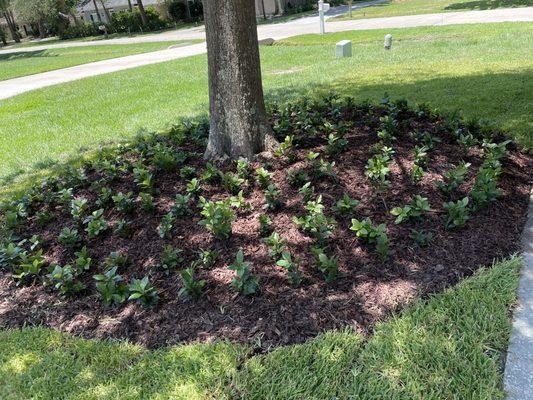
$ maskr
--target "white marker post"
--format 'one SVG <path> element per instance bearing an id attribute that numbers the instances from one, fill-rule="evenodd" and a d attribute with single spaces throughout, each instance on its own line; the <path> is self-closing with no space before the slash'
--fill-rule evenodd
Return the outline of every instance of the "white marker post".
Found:
<path id="1" fill-rule="evenodd" d="M 385 50 L 390 50 L 392 46 L 392 35 L 390 34 L 388 34 L 385 36 L 384 45 Z"/>
<path id="2" fill-rule="evenodd" d="M 323 0 L 319 0 L 318 3 L 319 16 L 320 24 L 320 33 L 323 34 L 325 33 L 325 15 L 324 17 L 325 12 L 329 11 L 330 7 L 330 3 L 324 3 Z"/>

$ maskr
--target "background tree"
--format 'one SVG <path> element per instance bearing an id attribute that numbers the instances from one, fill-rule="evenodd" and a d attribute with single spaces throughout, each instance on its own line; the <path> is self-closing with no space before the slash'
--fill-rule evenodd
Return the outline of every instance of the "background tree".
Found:
<path id="1" fill-rule="evenodd" d="M 0 0 L 0 16 L 3 16 L 5 18 L 13 40 L 17 43 L 20 43 L 20 37 L 18 33 L 14 17 L 12 12 L 11 5 L 11 0 Z"/>
<path id="2" fill-rule="evenodd" d="M 141 17 L 142 24 L 143 26 L 147 26 L 148 22 L 148 17 L 147 19 L 146 13 L 142 0 L 138 0 L 138 6 Z"/>
<path id="3" fill-rule="evenodd" d="M 251 158 L 256 154 L 266 150 L 272 150 L 276 144 L 266 113 L 262 85 L 255 8 L 254 2 L 249 0 L 204 0 L 204 15 L 207 41 L 210 111 L 210 133 L 205 158 L 214 159 L 229 157 L 235 159 L 240 157 Z"/>
<path id="4" fill-rule="evenodd" d="M 59 15 L 58 0 L 13 0 L 12 5 L 13 9 L 14 9 L 18 19 L 30 24 L 38 25 L 39 35 L 42 39 L 46 34 L 45 23 L 57 19 Z"/>
<path id="5" fill-rule="evenodd" d="M 100 23 L 102 23 L 102 20 L 97 3 L 97 1 L 95 0 L 93 0 L 93 4 L 95 9 L 96 15 L 97 13 L 97 18 Z"/>

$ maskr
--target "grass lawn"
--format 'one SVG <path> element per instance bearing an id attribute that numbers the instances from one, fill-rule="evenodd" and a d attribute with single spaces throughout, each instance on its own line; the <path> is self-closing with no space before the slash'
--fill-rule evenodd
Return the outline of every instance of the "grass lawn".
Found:
<path id="1" fill-rule="evenodd" d="M 276 46 L 262 48 L 262 66 L 267 98 L 282 100 L 333 90 L 362 99 L 380 100 L 387 91 L 393 98 L 406 97 L 412 102 L 427 102 L 446 111 L 462 109 L 465 116 L 486 118 L 494 121 L 525 146 L 533 146 L 531 111 L 533 87 L 533 25 L 525 23 L 491 24 L 345 32 L 340 34 L 310 35 L 290 39 Z M 134 135 L 141 129 L 158 129 L 170 125 L 179 118 L 207 112 L 207 64 L 204 55 L 86 79 L 30 92 L 0 102 L 0 176 L 5 184 L 27 171 L 46 168 L 57 161 L 75 154 L 81 148 L 94 148 L 99 143 Z M 354 40 L 354 58 L 335 59 L 333 44 L 341 38 Z M 395 36 L 394 50 L 387 52 L 382 49 L 383 35 L 389 32 Z"/>
<path id="2" fill-rule="evenodd" d="M 171 45 L 176 44 L 173 42 L 153 42 L 148 43 L 143 43 L 123 45 L 106 45 L 73 47 L 21 52 L 17 53 L 4 53 L 0 52 L 0 81 L 33 74 L 69 67 L 102 60 L 149 52 L 166 49 Z M 176 42 L 184 45 L 192 43 L 192 42 Z"/>
<path id="3" fill-rule="evenodd" d="M 373 336 L 367 340 L 354 332 L 328 332 L 305 344 L 279 348 L 265 355 L 253 356 L 252 349 L 226 343 L 181 345 L 151 351 L 125 342 L 83 340 L 42 328 L 0 331 L 0 398 L 7 400 L 28 398 L 51 399 L 102 399 L 106 398 L 139 399 L 341 399 L 497 399 L 505 397 L 501 387 L 501 351 L 506 348 L 511 327 L 508 310 L 514 305 L 520 259 L 513 258 L 481 272 L 450 290 L 414 304 L 392 320 L 378 325 Z"/>
<path id="4" fill-rule="evenodd" d="M 391 0 L 391 1 L 374 6 L 353 11 L 351 18 L 346 13 L 334 18 L 343 20 L 350 19 L 376 18 L 385 17 L 423 14 L 459 11 L 480 10 L 503 8 L 520 7 L 533 6 L 533 0 L 476 0 L 472 1 L 464 0 Z"/>

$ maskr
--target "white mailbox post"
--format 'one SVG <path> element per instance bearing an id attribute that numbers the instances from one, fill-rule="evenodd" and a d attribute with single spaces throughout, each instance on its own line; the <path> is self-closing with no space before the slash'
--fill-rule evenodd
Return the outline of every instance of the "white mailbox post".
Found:
<path id="1" fill-rule="evenodd" d="M 392 36 L 391 34 L 387 34 L 386 36 L 385 34 L 384 47 L 386 50 L 390 50 L 392 46 Z"/>
<path id="2" fill-rule="evenodd" d="M 324 3 L 323 0 L 319 0 L 318 2 L 318 6 L 320 23 L 320 33 L 323 34 L 325 33 L 325 19 L 324 15 L 330 8 L 330 4 L 328 3 Z"/>

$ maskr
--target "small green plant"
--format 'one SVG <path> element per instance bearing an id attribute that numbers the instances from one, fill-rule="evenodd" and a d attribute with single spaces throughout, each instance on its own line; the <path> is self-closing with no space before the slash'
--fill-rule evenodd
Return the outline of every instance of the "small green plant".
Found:
<path id="1" fill-rule="evenodd" d="M 304 201 L 309 202 L 307 201 L 311 201 L 311 199 L 315 197 L 315 189 L 311 182 L 306 182 L 298 191 L 298 193 L 303 196 Z"/>
<path id="2" fill-rule="evenodd" d="M 380 191 L 385 189 L 390 186 L 390 181 L 388 180 L 388 176 L 390 172 L 390 168 L 388 166 L 390 162 L 390 158 L 381 154 L 378 154 L 368 160 L 365 172 L 365 174 L 371 182 L 375 189 Z"/>
<path id="3" fill-rule="evenodd" d="M 244 257 L 242 249 L 238 251 L 234 264 L 228 266 L 229 269 L 235 271 L 236 275 L 231 283 L 234 288 L 240 293 L 244 295 L 250 295 L 256 293 L 259 287 L 259 278 L 254 276 L 250 273 L 249 263 L 244 261 Z"/>
<path id="4" fill-rule="evenodd" d="M 150 307 L 154 306 L 158 303 L 159 297 L 157 291 L 149 281 L 148 275 L 140 279 L 133 279 L 128 286 L 128 288 L 130 295 L 128 298 L 129 301 L 135 300 L 140 302 L 143 306 Z"/>
<path id="5" fill-rule="evenodd" d="M 186 188 L 187 193 L 194 197 L 198 196 L 201 193 L 202 189 L 200 181 L 196 178 L 193 178 L 187 183 Z"/>
<path id="6" fill-rule="evenodd" d="M 81 221 L 82 219 L 86 214 L 88 210 L 88 200 L 84 198 L 78 198 L 80 199 L 75 199 L 71 201 L 71 214 L 75 221 Z"/>
<path id="7" fill-rule="evenodd" d="M 265 197 L 266 205 L 265 203 L 265 208 L 272 210 L 278 209 L 283 203 L 281 199 L 282 194 L 280 189 L 271 183 L 263 192 Z"/>
<path id="8" fill-rule="evenodd" d="M 245 179 L 239 177 L 231 172 L 228 172 L 222 175 L 222 185 L 226 191 L 233 195 L 238 194 L 242 190 L 245 183 Z"/>
<path id="9" fill-rule="evenodd" d="M 92 259 L 89 254 L 87 249 L 85 245 L 80 251 L 76 252 L 75 253 L 76 258 L 75 263 L 75 269 L 78 274 L 80 274 L 86 271 L 89 271 L 91 267 L 92 263 Z"/>
<path id="10" fill-rule="evenodd" d="M 160 265 L 167 275 L 173 270 L 176 269 L 178 265 L 182 264 L 184 262 L 184 258 L 182 256 L 183 250 L 175 248 L 171 245 L 166 245 L 163 250 L 161 257 L 161 263 Z"/>
<path id="11" fill-rule="evenodd" d="M 444 182 L 437 182 L 437 186 L 444 194 L 449 194 L 458 187 L 464 182 L 465 176 L 468 170 L 471 165 L 470 163 L 461 162 L 457 167 L 451 170 L 444 173 Z"/>
<path id="12" fill-rule="evenodd" d="M 473 201 L 473 209 L 478 210 L 487 207 L 492 202 L 496 201 L 502 192 L 497 186 L 498 171 L 491 168 L 482 168 L 478 172 L 474 185 L 470 194 Z"/>
<path id="13" fill-rule="evenodd" d="M 306 206 L 308 213 L 306 216 L 300 217 L 293 217 L 293 222 L 300 226 L 303 231 L 317 239 L 319 241 L 323 241 L 331 236 L 336 224 L 334 219 L 326 216 L 323 212 L 324 207 L 322 203 L 322 197 L 319 195 L 315 201 L 309 201 Z"/>
<path id="14" fill-rule="evenodd" d="M 348 144 L 348 141 L 342 137 L 343 136 L 339 134 L 331 133 L 328 136 L 328 142 L 325 148 L 325 151 L 328 156 L 332 156 L 337 155 L 345 151 Z"/>
<path id="15" fill-rule="evenodd" d="M 157 229 L 158 234 L 160 238 L 165 239 L 171 239 L 172 229 L 175 221 L 175 217 L 174 213 L 170 212 L 163 217 L 163 218 Z"/>
<path id="16" fill-rule="evenodd" d="M 0 246 L 0 268 L 5 268 L 10 269 L 14 268 L 17 263 L 20 259 L 21 256 L 24 252 L 23 248 L 16 244 L 11 242 L 4 245 Z"/>
<path id="17" fill-rule="evenodd" d="M 53 212 L 46 210 L 42 210 L 44 211 L 40 211 L 35 214 L 35 220 L 37 225 L 42 226 L 46 225 L 48 222 L 52 221 L 55 217 L 54 213 L 51 213 Z"/>
<path id="18" fill-rule="evenodd" d="M 338 276 L 339 272 L 338 257 L 334 256 L 328 257 L 322 248 L 316 247 L 312 248 L 312 252 L 315 257 L 317 266 L 324 276 L 327 283 L 334 281 Z"/>
<path id="19" fill-rule="evenodd" d="M 175 198 L 175 202 L 172 208 L 172 211 L 175 217 L 183 217 L 189 214 L 191 210 L 190 209 L 191 193 L 189 193 L 185 195 L 179 194 L 177 194 Z"/>
<path id="20" fill-rule="evenodd" d="M 86 286 L 82 283 L 76 280 L 77 275 L 75 270 L 73 269 L 71 265 L 66 265 L 62 267 L 59 265 L 55 265 L 50 267 L 50 272 L 46 276 L 47 282 L 53 286 L 55 290 L 59 292 L 61 296 L 72 296 L 84 290 Z"/>
<path id="21" fill-rule="evenodd" d="M 134 181 L 139 189 L 139 190 L 150 193 L 154 191 L 154 183 L 153 174 L 145 166 L 139 165 L 134 168 L 133 173 L 134 177 Z"/>
<path id="22" fill-rule="evenodd" d="M 112 200 L 113 194 L 112 190 L 106 187 L 103 187 L 99 189 L 98 193 L 98 197 L 96 201 L 96 205 L 100 207 L 104 207 L 108 205 Z"/>
<path id="23" fill-rule="evenodd" d="M 120 212 L 126 214 L 131 214 L 135 209 L 135 203 L 133 197 L 133 193 L 129 192 L 126 194 L 119 192 L 118 194 L 112 197 L 116 209 Z"/>
<path id="24" fill-rule="evenodd" d="M 13 268 L 14 272 L 13 277 L 16 282 L 17 280 L 17 285 L 28 282 L 33 279 L 37 278 L 45 264 L 45 261 L 43 255 L 43 251 L 39 249 L 34 255 L 28 255 L 27 253 L 23 252 L 19 254 L 20 263 Z"/>
<path id="25" fill-rule="evenodd" d="M 469 132 L 460 132 L 458 136 L 457 137 L 457 142 L 460 146 L 462 148 L 463 152 L 464 155 L 468 155 L 469 152 L 471 148 L 477 144 L 477 141 L 473 135 Z"/>
<path id="26" fill-rule="evenodd" d="M 197 260 L 195 261 L 196 265 L 198 265 L 205 268 L 209 268 L 213 266 L 217 260 L 219 256 L 219 252 L 217 250 L 201 249 L 198 252 L 199 255 Z"/>
<path id="27" fill-rule="evenodd" d="M 122 276 L 117 274 L 118 267 L 113 267 L 105 272 L 104 274 L 94 275 L 93 277 L 96 282 L 96 291 L 102 296 L 103 300 L 106 305 L 117 304 L 123 304 L 128 297 L 129 293 L 127 286 L 123 282 Z"/>
<path id="28" fill-rule="evenodd" d="M 211 201 L 206 201 L 202 198 L 200 199 L 203 204 L 203 208 L 200 214 L 205 218 L 198 223 L 204 226 L 219 239 L 227 239 L 231 235 L 232 229 L 232 224 L 235 219 L 235 214 L 231 208 L 231 202 L 227 200 L 215 202 Z"/>
<path id="29" fill-rule="evenodd" d="M 414 218 L 420 218 L 422 214 L 431 211 L 428 199 L 424 198 L 417 194 L 414 199 L 411 202 L 411 203 L 403 207 L 396 207 L 391 210 L 391 214 L 397 217 L 395 221 L 396 224 L 399 224 L 409 219 Z"/>
<path id="30" fill-rule="evenodd" d="M 382 224 L 375 226 L 370 218 L 366 218 L 363 220 L 352 219 L 352 225 L 349 229 L 355 232 L 357 237 L 364 239 L 367 243 L 375 245 L 376 252 L 382 259 L 386 259 L 389 254 L 389 240 L 386 231 L 386 225 Z"/>
<path id="31" fill-rule="evenodd" d="M 353 214 L 356 208 L 359 204 L 359 200 L 351 199 L 348 194 L 348 193 L 345 192 L 342 199 L 337 202 L 335 208 L 335 209 L 338 213 L 348 215 Z"/>
<path id="32" fill-rule="evenodd" d="M 310 181 L 310 178 L 307 172 L 303 170 L 299 169 L 290 169 L 287 173 L 287 180 L 292 187 L 301 187 Z"/>
<path id="33" fill-rule="evenodd" d="M 287 135 L 284 140 L 278 147 L 274 152 L 275 156 L 279 157 L 283 157 L 284 156 L 288 157 L 290 161 L 294 161 L 295 157 L 295 155 L 292 151 L 294 147 L 294 136 L 292 135 Z"/>
<path id="34" fill-rule="evenodd" d="M 335 167 L 335 162 L 329 162 L 322 159 L 319 159 L 315 165 L 315 167 L 313 171 L 317 178 L 328 178 L 335 182 L 337 182 L 339 179 L 333 168 Z"/>
<path id="35" fill-rule="evenodd" d="M 124 219 L 119 219 L 121 220 L 118 220 L 114 229 L 114 234 L 120 237 L 124 238 L 128 238 L 132 236 L 133 232 L 132 227 L 132 223 Z"/>
<path id="36" fill-rule="evenodd" d="M 237 160 L 237 167 L 236 165 L 237 172 L 237 176 L 241 179 L 245 180 L 249 178 L 250 172 L 250 163 L 245 159 L 240 158 L 242 159 Z"/>
<path id="37" fill-rule="evenodd" d="M 222 173 L 217 167 L 210 163 L 206 163 L 206 171 L 201 175 L 201 179 L 206 182 L 212 184 L 214 184 L 220 182 L 221 180 Z"/>
<path id="38" fill-rule="evenodd" d="M 256 180 L 260 188 L 260 189 L 265 190 L 269 187 L 268 186 L 272 184 L 272 179 L 273 175 L 263 167 L 262 167 L 255 169 L 256 176 Z"/>
<path id="39" fill-rule="evenodd" d="M 470 198 L 466 197 L 461 200 L 454 202 L 443 203 L 443 207 L 447 212 L 445 219 L 445 224 L 447 229 L 458 228 L 463 227 L 469 219 L 469 211 L 468 209 L 469 199 Z"/>
<path id="40" fill-rule="evenodd" d="M 414 164 L 416 164 L 420 166 L 420 167 L 424 167 L 428 164 L 429 160 L 429 153 L 428 155 L 429 150 L 428 147 L 424 146 L 415 146 L 414 151 Z"/>
<path id="41" fill-rule="evenodd" d="M 410 238 L 420 247 L 427 247 L 431 241 L 434 235 L 430 232 L 426 233 L 418 230 L 412 229 L 410 234 Z"/>
<path id="42" fill-rule="evenodd" d="M 127 266 L 128 262 L 127 256 L 119 252 L 111 252 L 109 256 L 105 259 L 104 264 L 106 269 L 110 269 L 115 267 L 119 268 L 123 268 Z"/>
<path id="43" fill-rule="evenodd" d="M 432 133 L 429 132 L 424 132 L 422 139 L 423 145 L 429 149 L 427 150 L 433 150 L 436 146 L 442 142 L 442 140 L 436 136 L 430 134 Z"/>
<path id="44" fill-rule="evenodd" d="M 274 258 L 279 257 L 283 252 L 286 246 L 286 242 L 277 232 L 273 232 L 271 235 L 264 239 L 264 243 L 265 242 L 269 248 L 269 255 Z"/>
<path id="45" fill-rule="evenodd" d="M 280 259 L 275 264 L 286 269 L 289 281 L 292 286 L 296 287 L 300 286 L 302 281 L 302 277 L 300 272 L 298 263 L 295 261 L 293 261 L 291 254 L 287 252 L 283 252 Z"/>
<path id="46" fill-rule="evenodd" d="M 250 210 L 252 207 L 250 203 L 246 202 L 244 195 L 244 191 L 242 189 L 237 195 L 233 196 L 230 197 L 230 200 L 231 206 L 237 209 L 241 209 Z"/>
<path id="47" fill-rule="evenodd" d="M 182 279 L 183 285 L 179 292 L 180 296 L 188 298 L 193 298 L 200 297 L 203 289 L 206 283 L 206 280 L 199 280 L 195 279 L 195 268 L 192 266 L 179 272 Z"/>
<path id="48" fill-rule="evenodd" d="M 139 195 L 141 202 L 141 207 L 144 211 L 149 213 L 151 214 L 155 212 L 156 208 L 156 207 L 154 203 L 154 198 L 150 193 L 142 192 Z"/>
<path id="49" fill-rule="evenodd" d="M 80 238 L 77 229 L 71 229 L 67 227 L 66 227 L 61 230 L 61 231 L 58 237 L 58 243 L 62 245 L 70 248 L 74 248 L 77 247 L 80 242 Z"/>
<path id="50" fill-rule="evenodd" d="M 104 220 L 103 215 L 104 209 L 100 209 L 95 211 L 90 215 L 83 221 L 86 226 L 86 231 L 90 238 L 95 238 L 108 229 L 108 223 Z"/>
<path id="51" fill-rule="evenodd" d="M 184 179 L 189 180 L 195 177 L 196 173 L 196 169 L 194 167 L 188 166 L 184 166 L 186 167 L 182 167 L 180 171 L 180 177 Z"/>
<path id="52" fill-rule="evenodd" d="M 157 143 L 152 149 L 153 152 L 152 157 L 152 162 L 156 167 L 158 169 L 166 172 L 170 172 L 175 171 L 180 163 L 185 161 L 186 157 L 180 153 L 176 153 L 172 148 L 165 145 L 161 143 Z"/>
<path id="53" fill-rule="evenodd" d="M 265 215 L 260 215 L 259 218 L 259 233 L 261 237 L 265 237 L 271 234 L 272 230 L 273 230 L 272 225 L 272 221 L 269 216 Z"/>
<path id="54" fill-rule="evenodd" d="M 412 183 L 416 183 L 421 181 L 425 173 L 424 169 L 419 165 L 417 164 L 413 164 L 413 165 L 410 172 L 410 179 Z"/>

